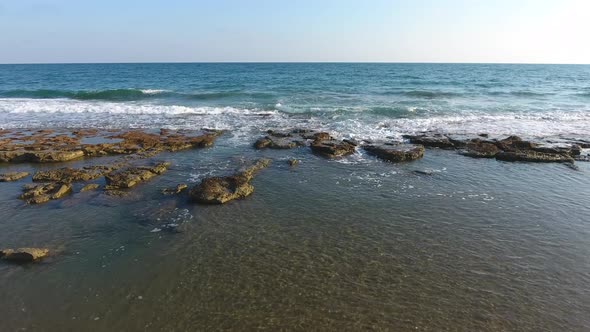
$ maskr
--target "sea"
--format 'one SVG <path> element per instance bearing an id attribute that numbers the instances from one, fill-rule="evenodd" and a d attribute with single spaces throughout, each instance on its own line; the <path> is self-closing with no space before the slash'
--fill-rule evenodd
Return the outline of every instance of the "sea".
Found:
<path id="1" fill-rule="evenodd" d="M 392 165 L 360 151 L 342 159 L 328 160 L 303 149 L 256 151 L 251 145 L 269 129 L 305 128 L 330 132 L 335 138 L 380 141 L 404 141 L 404 135 L 428 132 L 457 135 L 487 134 L 494 139 L 514 135 L 535 141 L 590 140 L 590 65 L 351 63 L 150 63 L 142 64 L 40 64 L 0 65 L 0 129 L 102 128 L 107 129 L 217 129 L 225 131 L 211 148 L 158 155 L 173 164 L 165 174 L 137 187 L 132 198 L 115 198 L 95 193 L 83 193 L 31 207 L 18 200 L 23 182 L 0 183 L 0 248 L 47 247 L 60 253 L 45 262 L 27 265 L 0 264 L 0 331 L 203 331 L 226 330 L 313 331 L 590 331 L 590 163 L 578 161 L 576 169 L 560 164 L 513 163 L 464 157 L 451 150 L 427 149 L 423 159 Z M 160 190 L 183 182 L 193 186 L 205 177 L 229 174 L 243 161 L 264 157 L 274 161 L 253 180 L 254 195 L 220 206 L 197 205 L 182 197 L 162 197 Z M 0 173 L 81 166 L 84 160 L 58 164 L 0 164 Z M 297 167 L 289 167 L 288 159 L 301 160 Z"/>

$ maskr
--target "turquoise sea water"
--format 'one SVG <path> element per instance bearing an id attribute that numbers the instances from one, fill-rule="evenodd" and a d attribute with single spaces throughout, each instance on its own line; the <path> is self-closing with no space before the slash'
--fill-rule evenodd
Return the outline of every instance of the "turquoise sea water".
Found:
<path id="1" fill-rule="evenodd" d="M 515 134 L 535 138 L 590 138 L 590 66 L 398 64 L 82 64 L 78 65 L 0 65 L 0 128 L 52 128 L 59 127 L 228 129 L 211 148 L 161 154 L 154 158 L 173 163 L 166 173 L 134 188 L 128 198 L 109 197 L 99 192 L 77 193 L 43 205 L 27 206 L 17 198 L 28 179 L 0 184 L 0 247 L 48 247 L 57 255 L 34 265 L 0 264 L 0 331 L 210 331 L 214 330 L 329 331 L 590 331 L 590 163 L 577 162 L 578 171 L 561 164 L 508 163 L 491 159 L 471 159 L 450 151 L 427 149 L 424 158 L 410 163 L 391 164 L 372 157 L 361 151 L 340 160 L 325 160 L 306 149 L 254 151 L 251 144 L 267 129 L 298 127 L 329 130 L 337 137 L 400 139 L 402 134 L 430 130 L 459 134 L 486 133 L 496 136 Z M 253 180 L 253 196 L 221 206 L 194 205 L 184 196 L 161 196 L 161 189 L 185 182 L 192 186 L 205 177 L 228 174 L 244 160 L 267 157 L 274 161 Z M 105 163 L 111 156 L 56 164 L 0 164 L 0 173 Z M 286 163 L 291 157 L 302 161 L 293 169 Z M 175 231 L 167 231 L 168 224 L 176 225 Z"/>

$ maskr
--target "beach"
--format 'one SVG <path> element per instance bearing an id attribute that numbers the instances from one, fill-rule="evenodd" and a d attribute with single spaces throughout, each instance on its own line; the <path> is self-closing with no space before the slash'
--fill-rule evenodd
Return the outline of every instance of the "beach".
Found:
<path id="1" fill-rule="evenodd" d="M 32 263 L 0 262 L 0 310 L 0 330 L 56 331 L 75 330 L 313 330 L 582 331 L 589 328 L 590 294 L 589 195 L 590 101 L 584 78 L 590 71 L 589 66 L 392 64 L 98 64 L 94 65 L 0 65 L 1 174 L 28 173 L 17 180 L 0 183 L 0 248 L 47 248 L 48 256 Z"/>

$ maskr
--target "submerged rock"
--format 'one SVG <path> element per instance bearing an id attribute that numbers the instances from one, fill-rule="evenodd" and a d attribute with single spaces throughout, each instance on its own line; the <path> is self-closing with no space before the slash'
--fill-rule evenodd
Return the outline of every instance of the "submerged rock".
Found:
<path id="1" fill-rule="evenodd" d="M 6 249 L 0 250 L 0 258 L 4 260 L 13 262 L 18 263 L 28 263 L 42 260 L 49 255 L 49 250 L 42 248 L 20 248 L 15 250 L 13 249 Z"/>
<path id="2" fill-rule="evenodd" d="M 99 188 L 101 186 L 98 184 L 88 184 L 84 186 L 80 189 L 80 192 L 83 192 L 95 190 Z"/>
<path id="3" fill-rule="evenodd" d="M 424 153 L 424 146 L 420 145 L 408 144 L 401 144 L 385 143 L 383 144 L 372 144 L 363 146 L 363 149 L 368 153 L 386 161 L 395 162 L 411 161 L 416 160 L 423 157 Z"/>
<path id="4" fill-rule="evenodd" d="M 181 183 L 174 187 L 170 188 L 163 189 L 162 192 L 163 194 L 168 195 L 178 194 L 187 189 L 188 187 L 188 185 L 184 183 Z"/>
<path id="5" fill-rule="evenodd" d="M 27 172 L 12 172 L 8 173 L 0 174 L 0 182 L 8 182 L 15 181 L 19 180 L 28 176 L 30 174 Z"/>
<path id="6" fill-rule="evenodd" d="M 297 159 L 291 158 L 293 159 L 289 159 L 288 162 L 289 166 L 293 167 L 298 165 L 301 162 Z"/>
<path id="7" fill-rule="evenodd" d="M 189 195 L 193 201 L 205 204 L 223 204 L 235 199 L 242 199 L 252 194 L 255 188 L 249 183 L 256 172 L 267 167 L 270 163 L 270 159 L 260 159 L 253 164 L 240 170 L 231 176 L 205 178 L 197 185 L 190 190 Z"/>
<path id="8" fill-rule="evenodd" d="M 23 194 L 19 197 L 24 200 L 29 204 L 38 204 L 61 198 L 70 193 L 72 189 L 72 185 L 69 183 L 61 183 L 58 182 L 54 183 L 35 185 L 25 186 Z"/>

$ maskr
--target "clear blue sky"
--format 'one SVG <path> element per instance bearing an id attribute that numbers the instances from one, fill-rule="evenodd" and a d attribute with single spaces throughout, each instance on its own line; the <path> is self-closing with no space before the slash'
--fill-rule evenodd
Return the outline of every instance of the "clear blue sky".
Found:
<path id="1" fill-rule="evenodd" d="M 590 0 L 279 0 L 206 0 L 196 1 L 174 0 L 95 0 L 0 0 L 0 63 L 61 62 L 268 61 L 473 62 L 564 63 L 590 63 Z"/>

